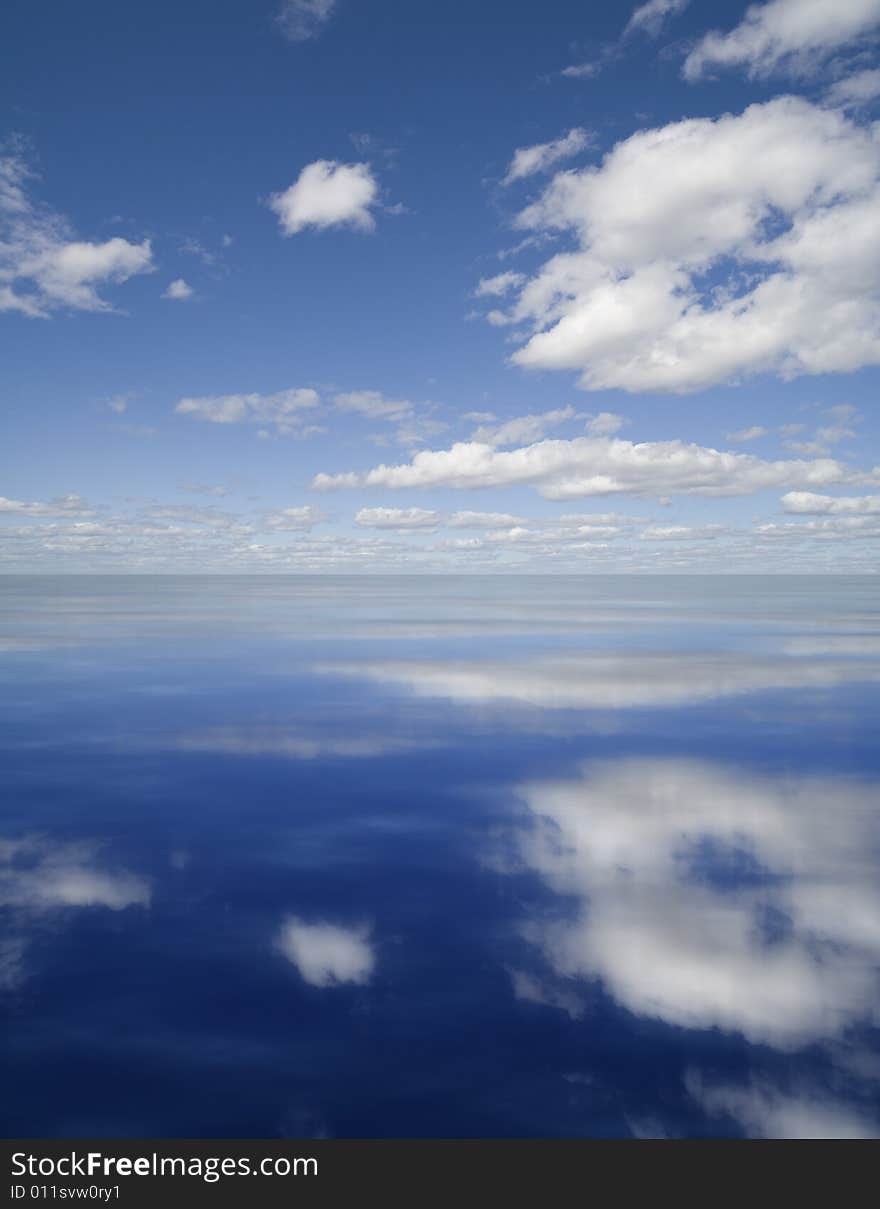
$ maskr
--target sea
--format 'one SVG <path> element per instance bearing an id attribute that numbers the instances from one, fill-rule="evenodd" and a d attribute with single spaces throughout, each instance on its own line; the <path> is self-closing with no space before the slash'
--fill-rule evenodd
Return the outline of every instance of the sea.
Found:
<path id="1" fill-rule="evenodd" d="M 372 1138 L 435 1137 L 867 1137 L 880 1135 L 880 580 L 875 576 L 8 576 L 0 579 L 0 1006 L 3 1011 L 1 1129 L 6 1137 Z"/>

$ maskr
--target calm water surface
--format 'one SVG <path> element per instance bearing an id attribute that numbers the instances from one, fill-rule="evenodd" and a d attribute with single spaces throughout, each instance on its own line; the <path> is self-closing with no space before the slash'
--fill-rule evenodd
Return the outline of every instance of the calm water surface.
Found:
<path id="1" fill-rule="evenodd" d="M 0 999 L 4 1013 L 2 1127 L 5 1136 L 876 1136 L 880 1130 L 880 827 L 880 581 L 875 577 L 447 577 L 11 577 L 0 581 L 0 691 L 3 803 L 0 827 Z"/>

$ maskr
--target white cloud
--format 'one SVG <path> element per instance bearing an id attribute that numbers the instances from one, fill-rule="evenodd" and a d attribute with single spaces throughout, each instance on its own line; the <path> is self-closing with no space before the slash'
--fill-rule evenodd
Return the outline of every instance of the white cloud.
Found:
<path id="1" fill-rule="evenodd" d="M 381 392 L 370 390 L 363 390 L 335 394 L 334 405 L 341 410 L 356 412 L 369 418 L 398 422 L 412 417 L 414 413 L 414 404 L 407 400 L 391 400 L 384 397 Z"/>
<path id="2" fill-rule="evenodd" d="M 579 64 L 572 64 L 561 70 L 560 75 L 566 78 L 575 79 L 586 79 L 593 78 L 602 72 L 603 65 L 602 61 L 587 61 Z"/>
<path id="3" fill-rule="evenodd" d="M 830 104 L 838 106 L 857 106 L 865 104 L 880 96 L 880 69 L 865 69 L 835 82 L 828 91 L 827 99 Z"/>
<path id="4" fill-rule="evenodd" d="M 854 1023 L 871 1021 L 876 1011 L 880 949 L 880 904 L 870 832 L 875 785 L 817 777 L 749 776 L 713 763 L 671 759 L 628 759 L 589 764 L 578 779 L 530 783 L 519 790 L 536 821 L 520 837 L 524 862 L 539 873 L 555 893 L 580 902 L 580 909 L 561 922 L 529 921 L 524 930 L 560 976 L 602 980 L 608 992 L 629 1011 L 685 1028 L 720 1028 L 784 1050 L 841 1035 Z M 716 882 L 702 854 L 707 850 L 755 865 L 765 876 L 732 885 Z M 770 940 L 762 923 L 768 912 L 788 920 L 784 935 Z"/>
<path id="5" fill-rule="evenodd" d="M 589 417 L 585 426 L 588 433 L 595 437 L 605 437 L 612 436 L 620 430 L 627 422 L 626 418 L 617 414 L 603 411 Z"/>
<path id="6" fill-rule="evenodd" d="M 723 526 L 714 524 L 709 524 L 700 526 L 653 526 L 644 530 L 641 535 L 642 539 L 652 541 L 664 541 L 699 540 L 714 539 L 726 532 Z"/>
<path id="7" fill-rule="evenodd" d="M 310 226 L 320 230 L 339 225 L 350 226 L 363 231 L 373 230 L 375 221 L 370 211 L 378 202 L 379 187 L 367 163 L 341 164 L 335 161 L 319 160 L 304 167 L 296 181 L 285 191 L 272 195 L 268 203 L 279 218 L 284 236 L 293 235 Z"/>
<path id="8" fill-rule="evenodd" d="M 207 485 L 191 483 L 183 483 L 180 488 L 185 491 L 197 494 L 203 494 L 216 497 L 224 497 L 230 494 L 230 489 L 221 485 Z"/>
<path id="9" fill-rule="evenodd" d="M 541 981 L 524 971 L 516 969 L 509 969 L 514 997 L 521 1001 L 534 1003 L 551 1007 L 564 1011 L 573 1019 L 580 1019 L 584 1013 L 584 1004 L 578 996 L 569 991 L 562 990 Z"/>
<path id="10" fill-rule="evenodd" d="M 857 436 L 854 425 L 861 423 L 861 417 L 854 406 L 843 404 L 826 409 L 825 414 L 832 418 L 832 423 L 818 428 L 811 439 L 792 440 L 789 436 L 784 442 L 786 447 L 806 456 L 827 456 L 833 447 L 848 438 Z"/>
<path id="11" fill-rule="evenodd" d="M 416 508 L 401 509 L 378 507 L 380 508 L 361 508 L 355 516 L 355 523 L 361 528 L 388 529 L 399 531 L 435 529 L 442 519 L 437 512 Z"/>
<path id="12" fill-rule="evenodd" d="M 835 497 L 807 492 L 792 491 L 782 497 L 783 510 L 788 513 L 822 515 L 842 515 L 863 514 L 880 515 L 880 495 L 870 495 L 859 497 Z"/>
<path id="13" fill-rule="evenodd" d="M 493 427 L 485 426 L 478 428 L 470 440 L 492 446 L 504 446 L 540 440 L 548 430 L 574 417 L 576 412 L 570 405 L 563 408 L 553 410 L 543 413 L 514 418 Z"/>
<path id="14" fill-rule="evenodd" d="M 811 538 L 822 539 L 836 543 L 841 539 L 875 539 L 880 536 L 880 522 L 871 515 L 853 516 L 833 516 L 801 523 L 790 523 L 782 524 L 770 523 L 759 525 L 754 532 L 761 537 L 775 538 Z"/>
<path id="15" fill-rule="evenodd" d="M 197 419 L 217 424 L 227 425 L 245 422 L 274 426 L 279 433 L 286 434 L 309 431 L 303 427 L 310 411 L 319 405 L 320 399 L 318 392 L 310 388 L 292 388 L 272 394 L 262 394 L 256 393 L 182 398 L 174 408 L 177 413 L 191 416 Z"/>
<path id="16" fill-rule="evenodd" d="M 582 128 L 573 128 L 564 136 L 556 140 L 516 150 L 507 173 L 502 183 L 508 185 L 527 176 L 547 170 L 562 159 L 569 158 L 583 150 L 589 143 L 589 133 Z"/>
<path id="17" fill-rule="evenodd" d="M 489 278 L 481 279 L 474 293 L 474 297 L 497 297 L 502 296 L 521 284 L 525 279 L 524 275 L 511 269 Z"/>
<path id="18" fill-rule="evenodd" d="M 183 278 L 179 278 L 172 281 L 164 292 L 161 297 L 172 300 L 186 300 L 194 296 L 194 291 Z"/>
<path id="19" fill-rule="evenodd" d="M 264 523 L 266 528 L 277 531 L 309 531 L 316 525 L 327 519 L 321 510 L 311 505 L 285 509 L 267 516 Z"/>
<path id="20" fill-rule="evenodd" d="M 61 515 L 92 516 L 94 511 L 83 498 L 74 493 L 55 498 L 47 503 L 37 501 L 33 502 L 25 502 L 0 496 L 0 513 L 12 513 L 30 516 L 50 516 Z"/>
<path id="21" fill-rule="evenodd" d="M 118 237 L 99 243 L 75 239 L 69 223 L 65 219 L 31 200 L 25 188 L 30 174 L 21 156 L 15 152 L 0 156 L 0 310 L 16 311 L 28 317 L 46 318 L 56 309 L 108 311 L 113 309 L 98 293 L 98 286 L 124 282 L 135 275 L 154 269 L 150 240 L 135 244 Z"/>
<path id="22" fill-rule="evenodd" d="M 640 131 L 613 148 L 598 167 L 558 173 L 538 201 L 520 213 L 518 224 L 539 234 L 568 233 L 578 241 L 578 250 L 556 254 L 524 285 L 503 321 L 531 325 L 533 333 L 511 359 L 523 368 L 578 370 L 583 389 L 619 388 L 629 391 L 690 391 L 764 372 L 792 378 L 800 375 L 850 371 L 880 361 L 880 145 L 870 132 L 842 114 L 790 96 L 751 106 L 741 114 L 683 120 L 658 129 Z"/>
<path id="23" fill-rule="evenodd" d="M 643 496 L 686 494 L 716 496 L 749 494 L 773 487 L 809 488 L 841 483 L 877 483 L 879 474 L 863 475 L 832 459 L 766 461 L 749 454 L 725 452 L 677 441 L 635 443 L 620 439 L 584 437 L 567 440 L 546 440 L 514 450 L 499 450 L 484 442 L 455 443 L 449 450 L 417 452 L 408 465 L 380 466 L 368 471 L 316 476 L 311 486 L 320 490 L 366 486 L 405 488 L 440 486 L 471 488 L 531 484 L 546 498 L 562 500 L 621 493 Z"/>
<path id="24" fill-rule="evenodd" d="M 692 1071 L 686 1081 L 689 1093 L 710 1116 L 732 1118 L 742 1129 L 746 1136 L 786 1140 L 874 1139 L 880 1136 L 880 1125 L 825 1095 L 804 1090 L 799 1093 L 784 1092 L 766 1083 L 754 1082 L 739 1085 L 708 1082 Z"/>
<path id="25" fill-rule="evenodd" d="M 296 917 L 289 917 L 284 924 L 277 944 L 284 955 L 298 970 L 303 979 L 311 985 L 323 988 L 346 983 L 366 984 L 374 974 L 375 958 L 367 927 L 346 928 L 328 923 L 308 923 Z"/>
<path id="26" fill-rule="evenodd" d="M 683 72 L 688 80 L 697 80 L 714 67 L 742 67 L 753 77 L 764 77 L 780 69 L 800 76 L 812 70 L 831 54 L 868 37 L 880 22 L 880 0 L 771 0 L 763 5 L 749 6 L 741 23 L 728 33 L 713 31 L 704 36 L 685 61 Z"/>
<path id="27" fill-rule="evenodd" d="M 634 10 L 624 31 L 625 35 L 638 31 L 656 37 L 660 32 L 667 19 L 680 13 L 688 6 L 690 0 L 649 0 Z"/>
<path id="28" fill-rule="evenodd" d="M 318 36 L 330 21 L 336 7 L 337 0 L 284 0 L 274 20 L 284 37 L 293 42 L 300 42 L 310 40 Z"/>
<path id="29" fill-rule="evenodd" d="M 448 526 L 454 528 L 497 529 L 512 526 L 520 526 L 526 523 L 522 518 L 508 514 L 471 511 L 457 511 L 447 521 Z"/>
<path id="30" fill-rule="evenodd" d="M 767 430 L 764 426 L 754 425 L 738 431 L 725 433 L 726 440 L 742 443 L 751 441 L 767 435 Z"/>

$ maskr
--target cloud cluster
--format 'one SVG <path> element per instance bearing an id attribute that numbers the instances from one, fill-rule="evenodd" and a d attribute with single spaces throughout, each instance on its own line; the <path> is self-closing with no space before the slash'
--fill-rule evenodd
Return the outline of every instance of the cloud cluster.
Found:
<path id="1" fill-rule="evenodd" d="M 182 398 L 174 408 L 177 413 L 212 423 L 226 425 L 247 422 L 273 427 L 281 434 L 303 434 L 307 426 L 308 414 L 320 404 L 318 392 L 310 388 L 291 388 L 272 394 L 254 393 Z"/>
<path id="2" fill-rule="evenodd" d="M 788 513 L 820 515 L 855 515 L 864 514 L 880 516 L 880 495 L 869 495 L 858 497 L 835 497 L 807 492 L 788 492 L 782 498 L 783 510 Z"/>
<path id="3" fill-rule="evenodd" d="M 370 471 L 317 475 L 311 484 L 318 490 L 359 487 L 411 488 L 424 487 L 482 488 L 526 484 L 534 486 L 545 498 L 559 500 L 624 493 L 638 496 L 703 495 L 708 496 L 743 495 L 770 488 L 809 488 L 841 483 L 878 482 L 878 474 L 863 475 L 832 459 L 767 461 L 744 453 L 725 452 L 679 441 L 635 443 L 615 438 L 580 437 L 569 440 L 546 440 L 514 450 L 500 450 L 485 442 L 461 442 L 444 451 L 419 450 L 408 464 L 378 466 Z"/>
<path id="4" fill-rule="evenodd" d="M 743 67 L 751 77 L 763 77 L 781 70 L 797 75 L 807 74 L 832 54 L 868 38 L 880 23 L 880 0 L 771 0 L 764 4 L 750 6 L 740 24 L 727 33 L 713 31 L 705 35 L 686 58 L 683 70 L 685 78 L 692 81 L 701 78 L 714 68 Z"/>
<path id="5" fill-rule="evenodd" d="M 47 318 L 56 310 L 110 311 L 113 307 L 97 292 L 102 285 L 124 282 L 135 275 L 154 269 L 150 239 L 135 244 L 118 237 L 97 243 L 76 239 L 68 221 L 33 201 L 26 188 L 30 174 L 22 156 L 14 151 L 0 156 L 0 311 L 14 311 L 31 318 Z"/>
<path id="6" fill-rule="evenodd" d="M 541 237 L 563 234 L 574 238 L 578 248 L 554 255 L 519 290 L 510 311 L 494 320 L 529 325 L 533 330 L 511 360 L 524 368 L 576 370 L 585 389 L 619 388 L 629 391 L 691 391 L 765 371 L 785 377 L 852 370 L 880 361 L 880 146 L 871 131 L 839 112 L 786 95 L 719 118 L 695 118 L 636 133 L 613 148 L 598 166 L 558 173 L 537 200 L 520 213 L 517 224 Z"/>
<path id="7" fill-rule="evenodd" d="M 378 204 L 379 188 L 368 163 L 345 164 L 327 160 L 319 160 L 305 166 L 296 181 L 287 189 L 271 196 L 269 206 L 278 217 L 284 235 L 290 236 L 310 227 L 320 230 L 335 226 L 349 226 L 362 231 L 370 231 L 376 226 L 371 210 Z"/>

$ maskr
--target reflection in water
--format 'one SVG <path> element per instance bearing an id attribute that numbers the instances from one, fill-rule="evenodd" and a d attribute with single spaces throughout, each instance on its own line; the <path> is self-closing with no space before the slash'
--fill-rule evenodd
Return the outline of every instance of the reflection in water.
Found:
<path id="1" fill-rule="evenodd" d="M 365 927 L 346 928 L 328 923 L 309 923 L 297 918 L 289 918 L 284 923 L 278 942 L 279 949 L 298 970 L 303 979 L 313 986 L 326 987 L 344 983 L 365 984 L 371 979 L 375 963 L 375 957 L 369 941 L 369 930 Z"/>
<path id="2" fill-rule="evenodd" d="M 438 661 L 364 661 L 318 665 L 317 672 L 366 678 L 382 683 L 401 685 L 421 697 L 445 697 L 461 703 L 485 703 L 508 700 L 551 709 L 622 709 L 651 706 L 682 706 L 767 690 L 828 687 L 852 681 L 880 681 L 880 660 L 869 662 L 759 658 L 737 655 L 698 655 L 681 652 L 671 655 L 635 653 L 624 656 L 569 653 L 538 659 L 523 657 L 510 662 L 478 660 Z"/>
<path id="3" fill-rule="evenodd" d="M 26 976 L 25 957 L 29 938 L 37 922 L 48 917 L 64 918 L 64 913 L 73 908 L 101 907 L 116 911 L 132 906 L 150 906 L 151 890 L 147 881 L 124 870 L 109 870 L 98 865 L 100 845 L 87 842 L 55 843 L 42 837 L 29 836 L 19 839 L 0 839 L 0 909 L 5 909 L 9 926 L 0 951 L 0 987 L 9 990 L 19 985 Z"/>
<path id="4" fill-rule="evenodd" d="M 781 1139 L 868 1139 L 878 1137 L 878 1122 L 867 1115 L 862 1115 L 846 1105 L 805 1088 L 794 1094 L 783 1092 L 765 1083 L 737 1085 L 706 1082 L 699 1074 L 691 1073 L 685 1083 L 697 1103 L 712 1117 L 731 1118 L 747 1136 Z"/>
<path id="5" fill-rule="evenodd" d="M 1 1042 L 9 1091 L 0 1111 L 7 1136 L 765 1136 L 864 1136 L 878 1133 L 880 896 L 877 823 L 880 756 L 873 733 L 880 690 L 880 622 L 875 579 L 715 577 L 289 577 L 0 579 L 0 730 L 6 803 L 0 848 L 0 988 L 9 1023 Z"/>
<path id="6" fill-rule="evenodd" d="M 852 1022 L 872 1017 L 880 987 L 880 888 L 877 884 L 876 787 L 815 778 L 762 779 L 696 761 L 633 759 L 587 766 L 579 780 L 529 783 L 521 791 L 536 821 L 522 839 L 522 856 L 558 895 L 574 896 L 579 908 L 573 920 L 526 925 L 527 935 L 542 948 L 554 970 L 567 977 L 598 977 L 626 1009 L 684 1027 L 736 1030 L 753 1042 L 788 1048 L 840 1034 Z"/>

